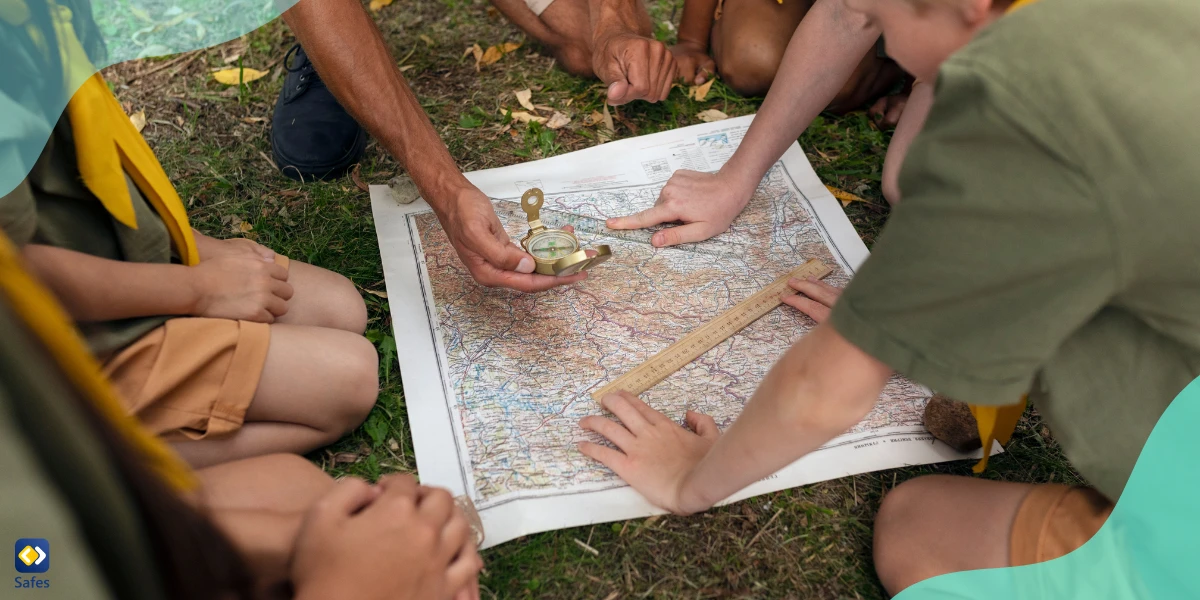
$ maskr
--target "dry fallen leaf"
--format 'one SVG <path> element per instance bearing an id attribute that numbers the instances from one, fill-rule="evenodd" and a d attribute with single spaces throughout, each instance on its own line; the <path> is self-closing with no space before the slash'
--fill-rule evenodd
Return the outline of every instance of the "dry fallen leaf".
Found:
<path id="1" fill-rule="evenodd" d="M 406 65 L 400 67 L 399 70 L 402 73 L 414 68 L 415 65 Z"/>
<path id="2" fill-rule="evenodd" d="M 521 47 L 521 43 L 513 42 L 507 42 L 500 47 L 503 53 L 509 53 L 515 51 Z"/>
<path id="3" fill-rule="evenodd" d="M 356 163 L 351 171 L 351 176 L 352 180 L 361 191 L 369 193 L 369 186 L 364 182 L 362 180 L 360 176 L 360 165 Z"/>
<path id="4" fill-rule="evenodd" d="M 478 64 L 483 66 L 487 66 L 493 64 L 501 59 L 504 53 L 499 46 L 491 46 L 485 51 Z"/>
<path id="5" fill-rule="evenodd" d="M 253 230 L 253 225 L 247 221 L 243 221 L 238 225 L 238 229 L 243 233 L 247 233 Z"/>
<path id="6" fill-rule="evenodd" d="M 697 101 L 704 101 L 706 98 L 712 86 L 715 79 L 710 77 L 706 82 L 700 85 L 689 87 L 688 92 L 689 97 Z"/>
<path id="7" fill-rule="evenodd" d="M 213 78 L 218 82 L 227 85 L 233 86 L 242 83 L 248 83 L 264 77 L 268 72 L 250 68 L 229 68 L 216 71 L 212 73 Z"/>
<path id="8" fill-rule="evenodd" d="M 365 290 L 368 294 L 376 296 L 384 299 L 388 298 L 386 291 Z"/>
<path id="9" fill-rule="evenodd" d="M 832 186 L 826 185 L 826 187 L 834 197 L 842 203 L 843 207 L 847 206 L 852 202 L 858 201 L 859 202 L 867 202 L 866 200 L 852 193 L 839 189 Z"/>
<path id="10" fill-rule="evenodd" d="M 391 4 L 394 0 L 371 0 L 369 5 L 369 9 L 373 12 L 378 12 L 382 8 Z"/>
<path id="11" fill-rule="evenodd" d="M 139 133 L 144 129 L 147 121 L 144 109 L 138 111 L 128 116 L 131 122 Z"/>
<path id="12" fill-rule="evenodd" d="M 592 111 L 591 115 L 588 116 L 585 120 L 585 124 L 591 126 L 597 125 L 603 121 L 603 115 L 598 111 Z"/>
<path id="13" fill-rule="evenodd" d="M 265 123 L 267 119 L 264 117 L 243 117 L 242 120 L 244 123 L 251 124 Z"/>
<path id="14" fill-rule="evenodd" d="M 514 94 L 519 104 L 524 108 L 530 111 L 536 112 L 536 110 L 531 102 L 532 91 L 529 88 L 524 90 L 514 91 Z"/>
<path id="15" fill-rule="evenodd" d="M 603 107 L 602 119 L 605 129 L 610 133 L 615 132 L 615 125 L 609 110 L 609 106 L 606 101 Z"/>
<path id="16" fill-rule="evenodd" d="M 430 47 L 434 46 L 434 42 L 432 38 L 424 34 L 417 36 L 425 43 Z"/>
<path id="17" fill-rule="evenodd" d="M 363 457 L 359 454 L 350 452 L 342 452 L 334 455 L 333 460 L 334 464 L 352 464 L 357 462 Z"/>
<path id="18" fill-rule="evenodd" d="M 515 122 L 528 123 L 532 122 L 545 123 L 548 119 L 530 113 L 525 111 L 513 111 L 510 113 L 502 109 L 500 111 L 501 115 L 510 114 L 513 121 Z"/>
<path id="19" fill-rule="evenodd" d="M 571 122 L 571 119 L 564 114 L 556 110 L 545 124 L 548 129 L 559 129 L 565 126 Z"/>
<path id="20" fill-rule="evenodd" d="M 721 111 L 714 109 L 708 109 L 697 114 L 696 117 L 704 122 L 712 122 L 724 120 L 729 116 Z"/>

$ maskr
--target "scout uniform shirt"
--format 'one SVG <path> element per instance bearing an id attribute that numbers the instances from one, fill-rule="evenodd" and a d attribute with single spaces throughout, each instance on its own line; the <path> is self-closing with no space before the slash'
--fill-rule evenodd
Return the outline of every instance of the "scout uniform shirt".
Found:
<path id="1" fill-rule="evenodd" d="M 1170 401 L 1200 373 L 1200 173 L 1200 132 L 1194 113 L 1200 87 L 1195 65 L 1200 64 L 1200 3 L 1193 0 L 1042 0 L 999 19 L 943 64 L 930 117 L 906 158 L 900 181 L 904 194 L 867 261 L 834 307 L 830 324 L 851 343 L 905 375 L 961 401 L 979 405 L 1011 405 L 1027 392 L 1078 472 L 1113 500 L 1119 496 L 1147 437 Z"/>
<path id="2" fill-rule="evenodd" d="M 0 200 L 0 227 L 17 245 L 42 244 L 80 252 L 103 258 L 128 262 L 167 263 L 172 261 L 171 238 L 162 220 L 146 201 L 137 187 L 126 177 L 138 226 L 135 230 L 117 222 L 81 181 L 76 164 L 72 127 L 65 116 L 58 121 L 44 151 L 24 182 Z M 164 323 L 168 316 L 151 316 L 104 322 L 82 322 L 78 325 L 93 352 L 103 360 Z"/>

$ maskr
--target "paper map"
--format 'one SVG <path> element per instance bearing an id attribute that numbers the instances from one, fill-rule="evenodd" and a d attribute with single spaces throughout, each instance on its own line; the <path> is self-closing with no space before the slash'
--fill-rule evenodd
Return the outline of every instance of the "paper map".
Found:
<path id="1" fill-rule="evenodd" d="M 476 285 L 423 200 L 401 206 L 382 185 L 370 189 L 421 482 L 471 496 L 481 514 L 488 546 L 534 532 L 659 513 L 610 471 L 577 452 L 576 442 L 594 437 L 577 426 L 579 418 L 603 412 L 588 395 L 811 257 L 835 268 L 826 281 L 844 286 L 868 254 L 841 208 L 821 184 L 797 144 L 765 176 L 748 206 L 726 234 L 687 247 L 656 249 L 648 244 L 648 232 L 608 232 L 602 220 L 651 207 L 669 174 L 680 168 L 715 171 L 729 158 L 750 124 L 750 116 L 619 141 L 540 161 L 468 174 L 468 178 L 495 201 L 498 216 L 514 240 L 529 229 L 518 200 L 526 188 L 537 186 L 546 191 L 542 219 L 550 228 L 572 223 L 583 245 L 609 244 L 615 255 L 580 284 L 533 295 Z M 722 428 L 732 423 L 778 356 L 814 325 L 808 317 L 783 305 L 644 394 L 642 399 L 681 423 L 687 408 L 710 414 Z M 965 457 L 932 440 L 921 424 L 928 389 L 894 376 L 874 410 L 862 422 L 824 448 L 738 494 L 733 499 L 867 471 Z"/>

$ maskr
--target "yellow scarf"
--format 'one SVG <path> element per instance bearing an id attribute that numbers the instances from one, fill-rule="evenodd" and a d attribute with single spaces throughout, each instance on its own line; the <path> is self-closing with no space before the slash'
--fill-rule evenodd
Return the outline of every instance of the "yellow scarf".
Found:
<path id="1" fill-rule="evenodd" d="M 1016 425 L 1024 411 L 1027 403 L 1028 395 L 1024 395 L 1016 404 L 1004 406 L 993 406 L 969 405 L 970 410 L 977 422 L 977 426 L 982 444 L 983 456 L 973 468 L 974 473 L 981 473 L 986 468 L 990 451 L 994 441 L 1006 446 L 1010 440 Z M 1033 3 L 1038 0 L 1017 0 L 1007 9 L 1006 14 L 1011 13 L 1019 8 Z"/>
<path id="2" fill-rule="evenodd" d="M 127 117 L 102 77 L 90 62 L 72 26 L 70 9 L 46 0 L 49 5 L 64 69 L 66 90 L 80 84 L 66 108 L 73 132 L 78 167 L 83 182 L 117 221 L 133 229 L 138 228 L 133 201 L 124 175 L 129 176 L 166 225 L 177 253 L 184 264 L 193 265 L 198 262 L 198 254 L 185 207 L 169 179 L 146 142 Z M 25 26 L 32 40 L 44 48 L 45 36 L 29 22 L 30 14 L 23 0 L 0 0 L 0 18 L 15 26 Z"/>
<path id="3" fill-rule="evenodd" d="M 80 392 L 136 451 L 146 458 L 149 467 L 171 486 L 180 491 L 189 491 L 196 487 L 197 481 L 193 472 L 166 444 L 149 433 L 127 412 L 104 376 L 100 365 L 89 352 L 67 315 L 53 296 L 22 268 L 16 250 L 7 237 L 0 233 L 0 292 L 33 335 L 41 341 L 67 377 L 71 385 Z"/>

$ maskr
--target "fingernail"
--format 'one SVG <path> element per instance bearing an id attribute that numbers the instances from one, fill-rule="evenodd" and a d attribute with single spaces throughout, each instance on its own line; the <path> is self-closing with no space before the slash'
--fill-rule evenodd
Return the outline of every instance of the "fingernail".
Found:
<path id="1" fill-rule="evenodd" d="M 534 261 L 530 257 L 525 257 L 520 260 L 516 270 L 520 273 L 527 274 L 534 272 L 535 267 Z"/>

